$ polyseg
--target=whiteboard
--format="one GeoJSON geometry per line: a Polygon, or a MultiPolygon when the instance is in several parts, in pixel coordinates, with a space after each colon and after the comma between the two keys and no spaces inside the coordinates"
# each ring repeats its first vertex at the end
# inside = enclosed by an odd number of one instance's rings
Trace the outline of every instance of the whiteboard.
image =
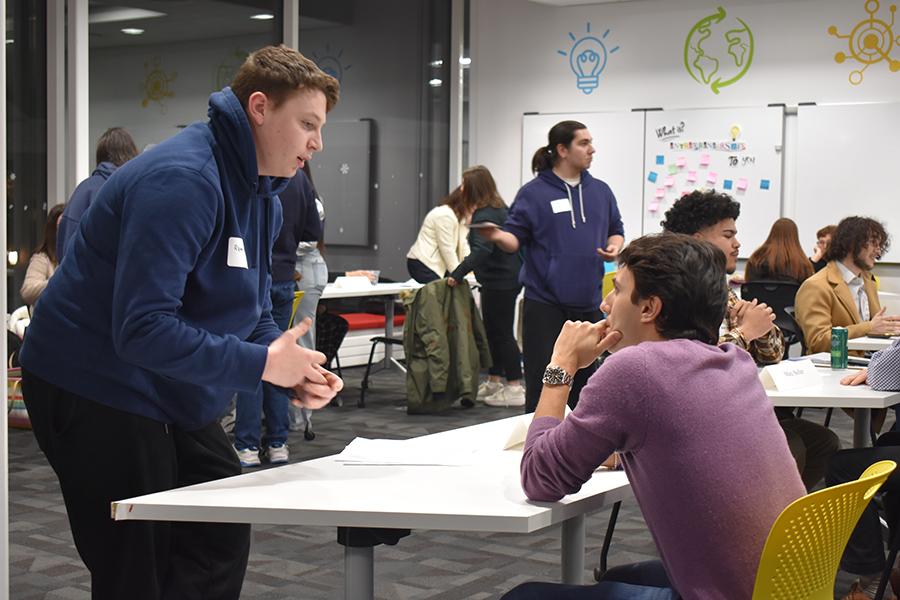
{"type": "Polygon", "coordinates": [[[801,239],[808,252],[815,241],[815,231],[828,224],[837,224],[843,217],[856,215],[872,217],[884,223],[893,240],[892,248],[881,260],[894,263],[900,262],[900,188],[897,177],[900,154],[897,141],[900,130],[900,103],[815,106],[801,106],[798,110],[797,195],[794,214],[790,216],[798,223],[801,239]]]}
{"type": "Polygon", "coordinates": [[[592,176],[607,183],[615,195],[624,225],[626,241],[641,236],[642,191],[641,180],[643,155],[644,117],[643,112],[608,112],[603,113],[545,114],[526,114],[523,118],[521,184],[532,180],[531,161],[536,149],[547,145],[547,135],[552,126],[563,120],[576,120],[586,125],[593,138],[595,152],[592,165],[589,171],[592,176]]]}
{"type": "Polygon", "coordinates": [[[660,231],[665,212],[681,196],[696,189],[715,189],[729,194],[742,205],[737,223],[741,258],[747,258],[766,238],[773,222],[781,216],[784,114],[781,107],[711,109],[651,111],[647,113],[643,182],[643,232],[650,233],[660,231]]]}

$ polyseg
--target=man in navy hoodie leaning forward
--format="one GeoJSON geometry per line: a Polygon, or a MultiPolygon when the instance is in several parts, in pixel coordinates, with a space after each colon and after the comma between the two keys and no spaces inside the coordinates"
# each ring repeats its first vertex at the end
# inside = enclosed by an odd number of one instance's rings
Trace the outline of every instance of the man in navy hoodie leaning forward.
{"type": "MultiPolygon", "coordinates": [[[[591,135],[584,124],[576,121],[563,121],[550,128],[547,145],[537,150],[532,161],[532,171],[538,175],[521,188],[512,205],[503,231],[496,228],[477,230],[509,253],[524,249],[524,262],[520,276],[525,292],[523,316],[523,353],[526,390],[525,412],[534,412],[542,387],[542,377],[563,324],[568,320],[598,322],[601,317],[600,308],[605,261],[615,261],[624,243],[624,229],[615,197],[607,184],[592,177],[588,172],[594,153],[591,135]]],[[[574,409],[581,389],[596,368],[592,365],[577,372],[570,384],[569,405],[574,409]]]]}
{"type": "Polygon", "coordinates": [[[263,48],[250,55],[229,87],[210,96],[208,122],[194,124],[119,168],[99,191],[68,247],[68,254],[37,305],[21,354],[24,394],[37,441],[58,476],[76,546],[91,574],[93,599],[239,598],[250,546],[250,525],[110,521],[110,501],[240,474],[238,459],[217,420],[235,391],[253,391],[263,381],[289,389],[306,407],[324,406],[343,385],[339,378],[321,368],[325,356],[296,345],[308,322],[282,334],[270,315],[271,249],[283,221],[277,193],[322,144],[321,132],[328,112],[338,100],[339,84],[299,53],[283,46],[263,48]]]}

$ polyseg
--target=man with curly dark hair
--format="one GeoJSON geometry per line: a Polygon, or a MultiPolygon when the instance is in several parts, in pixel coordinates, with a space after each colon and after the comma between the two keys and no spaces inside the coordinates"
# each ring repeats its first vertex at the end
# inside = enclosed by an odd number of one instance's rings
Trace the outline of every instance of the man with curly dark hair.
{"type": "MultiPolygon", "coordinates": [[[[726,254],[726,273],[735,272],[740,244],[737,238],[736,220],[740,213],[740,205],[727,194],[698,190],[679,199],[666,214],[662,224],[666,231],[688,234],[711,243],[726,254]]],[[[725,319],[725,332],[719,336],[719,344],[730,343],[746,350],[759,365],[779,362],[784,354],[783,334],[773,322],[774,314],[768,306],[753,299],[740,299],[729,289],[728,308],[725,319]]],[[[795,418],[791,410],[783,408],[775,411],[805,485],[809,490],[823,478],[827,459],[840,449],[839,439],[831,430],[806,420],[795,418]]]]}
{"type": "Polygon", "coordinates": [[[900,316],[888,316],[880,304],[872,271],[879,257],[888,250],[890,243],[889,235],[881,223],[871,218],[855,216],[843,219],[832,234],[832,239],[824,258],[828,261],[827,266],[803,283],[797,294],[795,308],[797,319],[803,331],[807,347],[811,353],[829,351],[832,326],[847,327],[849,338],[863,337],[871,333],[880,334],[900,333],[900,316]]]}

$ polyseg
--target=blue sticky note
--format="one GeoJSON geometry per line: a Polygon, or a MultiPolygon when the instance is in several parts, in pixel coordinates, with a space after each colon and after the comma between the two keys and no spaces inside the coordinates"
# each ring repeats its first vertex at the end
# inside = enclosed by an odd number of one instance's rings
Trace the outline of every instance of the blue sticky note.
{"type": "Polygon", "coordinates": [[[651,182],[655,183],[657,181],[658,175],[656,172],[651,171],[648,176],[648,180],[651,182]]]}
{"type": "Polygon", "coordinates": [[[662,155],[657,155],[655,161],[657,165],[663,165],[665,162],[664,156],[662,155]]]}
{"type": "Polygon", "coordinates": [[[731,190],[733,187],[733,181],[729,179],[725,179],[723,182],[723,188],[726,190],[731,190]]]}
{"type": "Polygon", "coordinates": [[[764,190],[768,190],[770,187],[770,180],[766,179],[762,179],[760,182],[760,188],[764,190]]]}

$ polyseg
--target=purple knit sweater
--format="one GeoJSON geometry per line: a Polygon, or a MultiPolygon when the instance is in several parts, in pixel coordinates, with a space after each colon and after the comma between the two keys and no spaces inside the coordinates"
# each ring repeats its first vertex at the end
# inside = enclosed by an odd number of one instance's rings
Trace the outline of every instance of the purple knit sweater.
{"type": "Polygon", "coordinates": [[[730,344],[717,347],[688,339],[644,343],[618,351],[590,378],[573,413],[562,423],[551,417],[536,418],[530,427],[521,466],[523,489],[531,500],[552,501],[577,491],[604,459],[616,450],[622,453],[625,470],[673,586],[686,600],[751,598],[759,557],[771,526],[783,508],[806,493],[785,438],[757,376],[757,369],[748,353],[730,344]]]}

